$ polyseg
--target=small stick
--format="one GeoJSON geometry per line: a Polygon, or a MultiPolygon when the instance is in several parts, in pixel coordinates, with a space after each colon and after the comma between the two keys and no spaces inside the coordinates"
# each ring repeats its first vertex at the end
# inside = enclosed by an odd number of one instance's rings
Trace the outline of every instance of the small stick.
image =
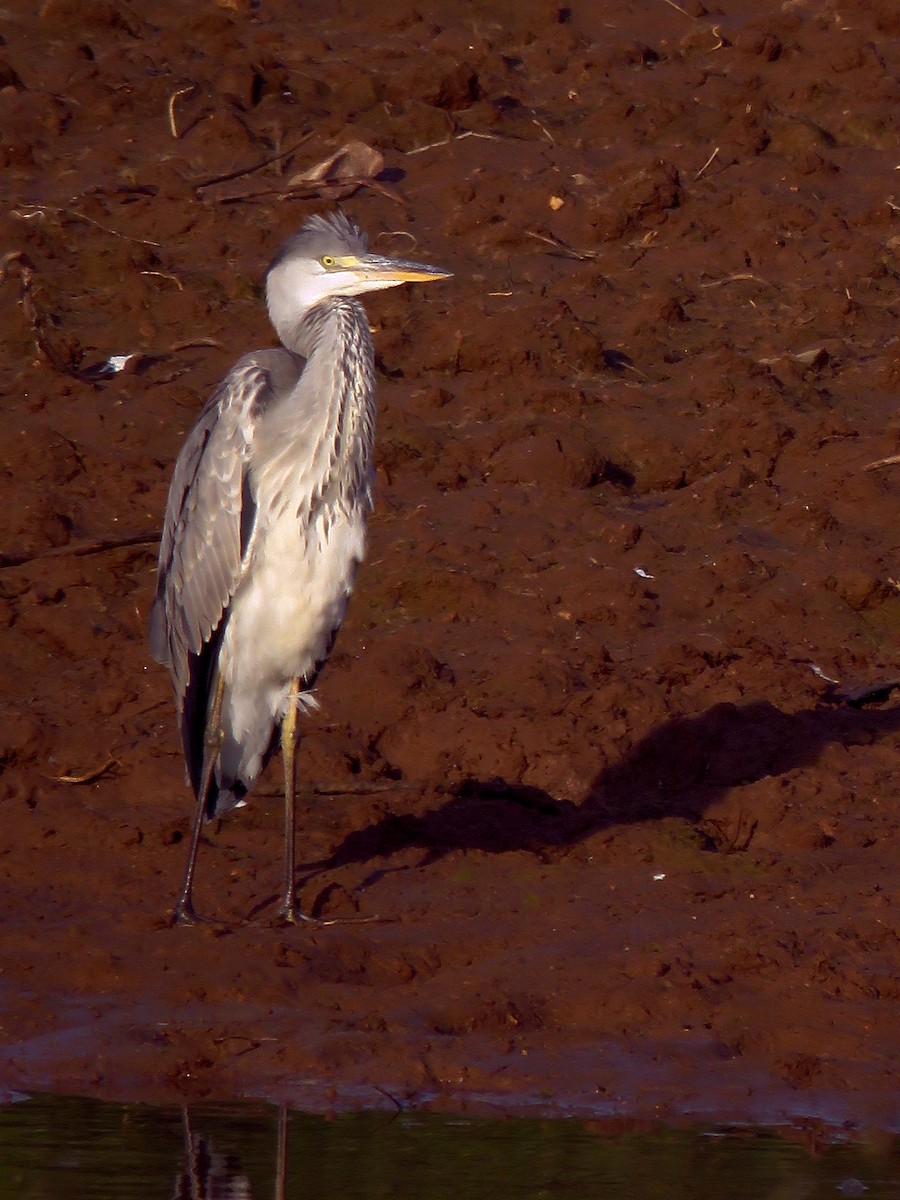
{"type": "Polygon", "coordinates": [[[600,255],[590,251],[578,251],[554,235],[541,234],[535,231],[526,230],[526,235],[554,247],[570,257],[580,261],[596,260],[600,255]]]}
{"type": "Polygon", "coordinates": [[[180,135],[177,128],[174,109],[176,100],[181,96],[193,92],[196,87],[195,83],[175,91],[170,97],[168,103],[168,116],[171,133],[174,139],[178,140],[180,135]]]}
{"type": "Polygon", "coordinates": [[[764,286],[770,286],[767,281],[751,273],[736,273],[718,280],[701,283],[700,286],[704,288],[709,288],[721,286],[732,282],[741,281],[750,281],[758,283],[764,286]]]}
{"type": "Polygon", "coordinates": [[[876,470],[886,466],[895,465],[900,464],[900,453],[872,462],[864,466],[862,470],[867,472],[876,470]]]}
{"type": "Polygon", "coordinates": [[[72,209],[42,205],[31,205],[23,209],[12,210],[12,214],[24,220],[41,219],[49,214],[59,217],[65,217],[86,222],[113,236],[156,248],[160,246],[159,242],[135,237],[112,229],[76,210],[72,209]]]}
{"type": "Polygon", "coordinates": [[[37,552],[14,552],[8,553],[0,552],[0,569],[16,567],[41,559],[68,556],[85,556],[133,546],[150,546],[159,544],[160,536],[157,532],[146,531],[141,533],[126,535],[120,538],[89,539],[37,552]]]}
{"type": "Polygon", "coordinates": [[[216,197],[216,202],[226,204],[257,200],[275,196],[283,200],[307,199],[322,198],[327,199],[338,198],[350,195],[361,187],[367,187],[381,194],[398,204],[403,202],[394,193],[376,180],[368,177],[348,177],[337,180],[324,180],[304,185],[271,189],[261,189],[256,191],[216,197]]]}
{"type": "Polygon", "coordinates": [[[187,341],[174,343],[169,349],[168,353],[173,354],[189,349],[200,348],[212,348],[223,349],[221,342],[211,338],[198,338],[187,341]]]}
{"type": "Polygon", "coordinates": [[[673,0],[665,0],[669,5],[690,19],[696,21],[697,18],[688,12],[673,0]]]}
{"type": "Polygon", "coordinates": [[[54,782],[73,785],[83,784],[95,781],[118,764],[118,760],[110,755],[105,762],[100,766],[81,774],[70,774],[58,776],[49,776],[54,782]]]}
{"type": "Polygon", "coordinates": [[[552,136],[545,126],[538,120],[536,116],[533,116],[532,123],[538,127],[547,138],[551,144],[555,144],[554,138],[552,136]]]}
{"type": "Polygon", "coordinates": [[[65,216],[69,216],[77,220],[81,220],[92,225],[109,234],[118,237],[141,244],[153,247],[160,247],[160,243],[152,240],[134,237],[132,235],[124,234],[103,225],[99,222],[76,210],[63,209],[59,209],[58,214],[65,216]]]}
{"type": "Polygon", "coordinates": [[[717,146],[710,155],[709,157],[694,177],[695,181],[698,180],[711,164],[719,153],[720,147],[717,146]]]}
{"type": "Polygon", "coordinates": [[[146,276],[155,276],[169,281],[175,284],[179,291],[184,291],[183,283],[175,276],[161,271],[143,270],[139,273],[146,276]]]}
{"type": "Polygon", "coordinates": [[[194,184],[195,191],[199,192],[216,184],[227,182],[253,173],[285,158],[292,154],[313,136],[313,131],[307,133],[289,149],[269,157],[249,167],[243,168],[221,175],[210,178],[194,184]]]}
{"type": "Polygon", "coordinates": [[[418,241],[414,234],[407,230],[395,230],[380,232],[376,237],[376,241],[384,238],[405,237],[409,239],[412,245],[413,251],[417,247],[418,241]]]}
{"type": "Polygon", "coordinates": [[[455,141],[462,140],[466,138],[471,137],[487,140],[504,140],[498,135],[469,130],[448,137],[440,141],[417,147],[406,152],[407,156],[415,155],[430,149],[442,147],[450,144],[455,141]]]}

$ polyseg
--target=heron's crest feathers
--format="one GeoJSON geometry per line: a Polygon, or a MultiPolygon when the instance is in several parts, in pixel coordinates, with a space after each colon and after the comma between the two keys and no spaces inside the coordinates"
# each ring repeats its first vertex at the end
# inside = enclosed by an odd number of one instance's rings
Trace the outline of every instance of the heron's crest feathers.
{"type": "Polygon", "coordinates": [[[364,232],[342,212],[337,211],[326,215],[316,214],[308,218],[300,230],[286,241],[278,251],[270,264],[269,271],[294,257],[318,259],[325,255],[341,256],[366,254],[368,250],[368,240],[364,232]]]}

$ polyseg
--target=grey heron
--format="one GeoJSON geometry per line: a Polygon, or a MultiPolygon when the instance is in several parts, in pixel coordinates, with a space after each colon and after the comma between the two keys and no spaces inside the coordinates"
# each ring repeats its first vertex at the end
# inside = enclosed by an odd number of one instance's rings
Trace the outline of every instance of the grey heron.
{"type": "Polygon", "coordinates": [[[372,505],[372,457],[375,421],[373,348],[365,311],[356,297],[369,291],[450,277],[438,267],[372,254],[362,231],[341,213],[311,217],[277,253],[266,274],[267,313],[283,346],[246,354],[234,366],[203,409],[178,456],[170,486],[159,557],[156,597],[150,620],[150,652],[171,674],[188,776],[197,800],[187,866],[172,922],[190,924],[198,920],[191,896],[202,822],[242,804],[280,740],[284,767],[285,811],[285,880],[279,915],[290,923],[307,920],[297,906],[294,857],[295,761],[300,713],[315,705],[310,689],[333,647],[364,552],[366,520],[372,505]]]}

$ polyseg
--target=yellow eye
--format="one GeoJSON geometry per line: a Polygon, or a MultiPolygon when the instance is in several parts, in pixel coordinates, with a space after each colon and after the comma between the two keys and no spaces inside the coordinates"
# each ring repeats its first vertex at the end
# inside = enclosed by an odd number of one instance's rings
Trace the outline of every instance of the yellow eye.
{"type": "Polygon", "coordinates": [[[327,268],[335,266],[335,258],[330,255],[324,255],[320,260],[323,266],[327,268]]]}

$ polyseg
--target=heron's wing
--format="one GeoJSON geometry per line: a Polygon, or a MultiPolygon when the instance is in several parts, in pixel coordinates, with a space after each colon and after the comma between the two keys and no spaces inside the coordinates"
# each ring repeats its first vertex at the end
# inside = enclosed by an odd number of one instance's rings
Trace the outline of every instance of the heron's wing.
{"type": "Polygon", "coordinates": [[[150,644],[152,656],[170,669],[180,709],[190,680],[190,655],[199,655],[217,627],[240,579],[245,547],[251,535],[255,513],[245,480],[256,424],[272,393],[269,373],[250,358],[238,363],[206,405],[178,457],[170,487],[160,551],[157,596],[150,622],[150,644]]]}

